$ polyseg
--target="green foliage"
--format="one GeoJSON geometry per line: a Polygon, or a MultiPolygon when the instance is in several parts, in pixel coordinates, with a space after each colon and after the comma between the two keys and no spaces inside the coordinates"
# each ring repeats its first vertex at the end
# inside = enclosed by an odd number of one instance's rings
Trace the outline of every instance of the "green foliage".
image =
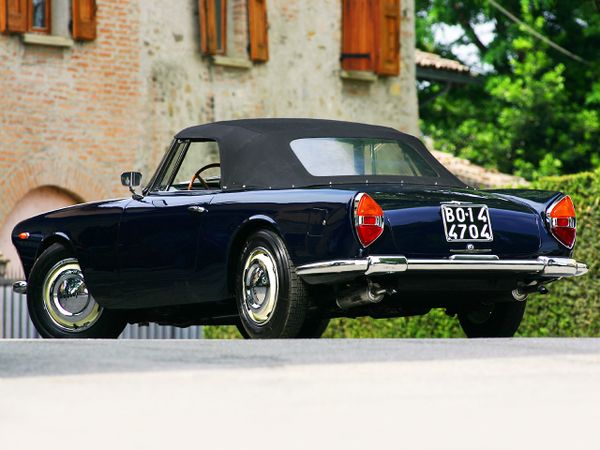
{"type": "MultiPolygon", "coordinates": [[[[600,170],[581,174],[544,178],[535,183],[534,188],[561,191],[570,195],[574,201],[578,215],[578,241],[576,245],[575,258],[588,264],[590,271],[582,277],[561,280],[549,286],[550,294],[546,296],[532,295],[528,302],[525,318],[519,330],[518,336],[600,336],[600,170]]],[[[334,319],[325,333],[325,337],[397,338],[402,337],[421,338],[464,337],[457,320],[446,315],[443,310],[436,309],[424,316],[408,318],[382,319],[361,318],[357,319],[334,319]]],[[[227,338],[240,337],[235,327],[205,327],[205,336],[209,338],[227,338]]]]}
{"type": "Polygon", "coordinates": [[[437,149],[453,153],[485,166],[516,173],[532,180],[544,176],[578,172],[600,166],[597,148],[600,138],[600,85],[597,75],[600,71],[600,13],[591,0],[576,0],[572,2],[510,0],[499,2],[532,28],[561,46],[585,59],[587,63],[574,61],[533,36],[483,0],[465,0],[450,3],[442,0],[417,0],[417,46],[456,59],[451,50],[457,45],[472,44],[478,48],[480,58],[492,68],[481,85],[456,86],[446,94],[433,98],[443,88],[438,84],[423,85],[419,95],[421,102],[431,98],[420,110],[423,132],[433,138],[437,149]],[[443,46],[434,40],[432,30],[441,24],[459,26],[464,32],[457,41],[443,46]],[[480,41],[475,31],[476,24],[495,22],[494,38],[486,44],[480,41]]]}

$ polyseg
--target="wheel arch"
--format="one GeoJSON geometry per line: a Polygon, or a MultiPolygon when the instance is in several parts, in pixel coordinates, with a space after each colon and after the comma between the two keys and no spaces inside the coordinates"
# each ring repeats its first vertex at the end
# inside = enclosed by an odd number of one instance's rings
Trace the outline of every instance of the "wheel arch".
{"type": "Polygon", "coordinates": [[[239,255],[248,237],[259,230],[268,230],[273,232],[281,238],[287,246],[284,236],[275,220],[269,216],[263,215],[256,215],[245,220],[235,233],[231,241],[227,255],[227,293],[232,297],[235,292],[235,282],[237,266],[239,263],[239,255]]]}
{"type": "Polygon", "coordinates": [[[75,249],[73,244],[69,238],[65,233],[60,232],[56,232],[44,238],[41,242],[36,253],[35,260],[37,260],[46,249],[55,244],[61,244],[66,248],[75,256],[75,249]]]}

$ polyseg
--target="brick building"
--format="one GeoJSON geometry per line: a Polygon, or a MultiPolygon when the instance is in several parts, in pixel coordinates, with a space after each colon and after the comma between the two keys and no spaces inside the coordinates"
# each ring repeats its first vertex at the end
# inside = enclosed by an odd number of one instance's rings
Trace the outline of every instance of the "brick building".
{"type": "Polygon", "coordinates": [[[384,124],[415,134],[419,132],[415,69],[414,0],[0,0],[0,193],[0,249],[10,260],[17,260],[10,241],[10,232],[16,222],[35,213],[79,202],[127,194],[118,181],[120,172],[140,169],[148,180],[175,131],[192,124],[246,117],[319,117],[384,124]]]}

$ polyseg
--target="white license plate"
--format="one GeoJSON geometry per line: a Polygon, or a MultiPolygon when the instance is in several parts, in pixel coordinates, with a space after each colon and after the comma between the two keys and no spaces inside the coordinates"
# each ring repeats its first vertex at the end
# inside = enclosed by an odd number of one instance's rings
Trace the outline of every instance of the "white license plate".
{"type": "Polygon", "coordinates": [[[446,238],[447,242],[486,242],[493,241],[493,236],[489,214],[487,205],[465,204],[441,204],[441,211],[446,238]]]}

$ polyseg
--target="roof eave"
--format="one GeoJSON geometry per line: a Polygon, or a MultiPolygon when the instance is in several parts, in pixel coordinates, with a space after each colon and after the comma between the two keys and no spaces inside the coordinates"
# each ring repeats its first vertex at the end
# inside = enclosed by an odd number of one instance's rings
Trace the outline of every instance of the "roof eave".
{"type": "Polygon", "coordinates": [[[416,66],[416,77],[421,80],[440,81],[462,84],[483,84],[483,77],[479,76],[474,76],[469,72],[463,73],[454,71],[426,68],[416,66]]]}

